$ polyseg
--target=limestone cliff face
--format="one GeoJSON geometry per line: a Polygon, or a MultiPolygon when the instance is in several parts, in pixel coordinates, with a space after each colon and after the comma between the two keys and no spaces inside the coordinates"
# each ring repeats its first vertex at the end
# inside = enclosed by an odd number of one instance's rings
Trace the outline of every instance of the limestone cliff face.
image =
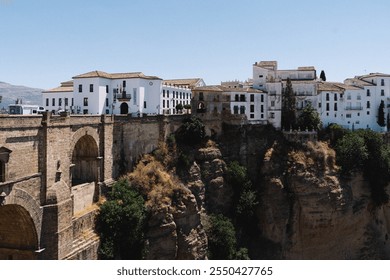
{"type": "Polygon", "coordinates": [[[261,207],[256,211],[260,221],[259,228],[263,237],[278,245],[273,257],[287,259],[381,259],[390,257],[390,248],[388,240],[388,233],[390,229],[390,209],[388,204],[378,209],[373,207],[370,201],[370,193],[367,184],[359,174],[348,180],[340,180],[337,175],[337,168],[335,164],[335,153],[324,143],[319,142],[315,144],[309,142],[304,149],[284,153],[281,147],[276,144],[268,150],[264,157],[264,162],[261,172],[263,176],[263,189],[261,197],[261,207]]]}
{"type": "Polygon", "coordinates": [[[156,210],[150,218],[147,232],[148,248],[146,259],[163,259],[172,260],[176,259],[185,260],[206,259],[207,243],[207,238],[200,220],[200,216],[195,197],[189,192],[179,194],[174,202],[174,206],[163,207],[156,210]]]}

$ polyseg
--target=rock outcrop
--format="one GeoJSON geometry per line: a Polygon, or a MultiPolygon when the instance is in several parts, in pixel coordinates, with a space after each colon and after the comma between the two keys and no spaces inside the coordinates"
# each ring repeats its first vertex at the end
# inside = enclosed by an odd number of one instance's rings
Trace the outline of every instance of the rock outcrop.
{"type": "Polygon", "coordinates": [[[351,178],[341,180],[337,175],[337,167],[335,163],[335,152],[324,143],[319,142],[313,143],[309,142],[304,148],[286,153],[280,150],[284,148],[277,144],[270,148],[265,155],[262,169],[263,185],[260,207],[257,212],[260,222],[259,226],[262,236],[274,244],[278,244],[279,251],[275,252],[273,257],[285,259],[382,259],[390,257],[390,248],[388,240],[388,232],[390,228],[389,211],[389,204],[378,208],[373,207],[370,198],[370,192],[367,184],[359,174],[351,178]]]}

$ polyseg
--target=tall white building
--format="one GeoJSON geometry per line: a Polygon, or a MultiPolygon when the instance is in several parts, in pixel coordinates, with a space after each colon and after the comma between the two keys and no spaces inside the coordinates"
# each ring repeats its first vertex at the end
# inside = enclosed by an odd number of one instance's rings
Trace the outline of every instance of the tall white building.
{"type": "Polygon", "coordinates": [[[268,100],[267,99],[268,114],[267,118],[269,123],[270,123],[276,128],[281,128],[281,119],[282,99],[283,89],[285,88],[287,79],[291,80],[293,89],[296,95],[297,103],[297,109],[303,109],[305,105],[309,102],[315,107],[317,106],[316,83],[317,80],[315,68],[311,66],[307,67],[298,67],[298,69],[290,70],[278,70],[276,61],[263,61],[257,62],[253,65],[253,88],[267,92],[268,100]]]}

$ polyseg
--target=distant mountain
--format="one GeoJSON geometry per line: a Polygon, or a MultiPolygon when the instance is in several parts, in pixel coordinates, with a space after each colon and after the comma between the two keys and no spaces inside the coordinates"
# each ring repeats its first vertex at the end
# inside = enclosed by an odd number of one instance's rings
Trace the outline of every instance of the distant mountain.
{"type": "Polygon", "coordinates": [[[8,84],[9,83],[0,82],[0,95],[2,98],[0,104],[0,110],[3,108],[7,109],[9,104],[15,104],[17,99],[21,100],[23,105],[24,104],[42,105],[42,89],[32,88],[27,87],[8,84]]]}

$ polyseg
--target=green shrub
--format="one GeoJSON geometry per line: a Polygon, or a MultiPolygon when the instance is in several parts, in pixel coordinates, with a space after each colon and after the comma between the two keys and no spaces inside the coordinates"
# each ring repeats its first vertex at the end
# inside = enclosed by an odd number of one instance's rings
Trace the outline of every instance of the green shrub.
{"type": "Polygon", "coordinates": [[[130,187],[127,180],[122,180],[113,185],[111,192],[108,195],[108,200],[101,205],[100,212],[97,218],[97,229],[100,236],[101,242],[99,250],[99,257],[102,259],[141,259],[144,247],[144,227],[146,219],[146,210],[144,204],[144,200],[138,192],[130,187]]]}
{"type": "Polygon", "coordinates": [[[233,225],[229,219],[220,214],[218,215],[210,215],[210,227],[208,230],[208,239],[209,259],[218,260],[231,260],[235,258],[236,254],[236,242],[235,230],[233,225]]]}

